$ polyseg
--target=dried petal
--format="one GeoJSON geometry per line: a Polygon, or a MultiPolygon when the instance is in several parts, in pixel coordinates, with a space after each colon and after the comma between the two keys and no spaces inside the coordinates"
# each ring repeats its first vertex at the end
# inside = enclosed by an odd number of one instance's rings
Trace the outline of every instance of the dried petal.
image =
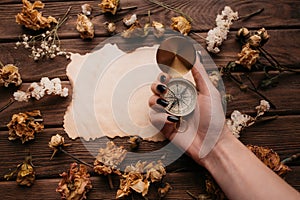
{"type": "Polygon", "coordinates": [[[90,39],[94,38],[94,26],[90,19],[85,15],[83,14],[79,14],[77,20],[77,24],[76,28],[78,32],[79,32],[82,39],[90,39]]]}
{"type": "Polygon", "coordinates": [[[44,127],[39,121],[42,121],[42,116],[39,110],[33,110],[35,111],[16,114],[13,115],[11,120],[7,125],[7,126],[9,130],[9,135],[8,140],[13,140],[20,139],[23,143],[30,140],[34,139],[35,133],[41,133],[44,127]]]}
{"type": "Polygon", "coordinates": [[[68,172],[63,172],[63,173],[59,175],[62,176],[62,180],[59,183],[57,189],[56,187],[56,192],[58,192],[61,194],[61,198],[63,199],[72,200],[79,200],[86,199],[86,195],[92,187],[91,181],[90,179],[90,175],[84,165],[79,165],[76,163],[72,163],[68,172]]]}
{"type": "Polygon", "coordinates": [[[51,23],[58,23],[56,19],[50,16],[47,18],[43,17],[42,14],[35,8],[44,8],[44,4],[40,1],[35,1],[33,4],[31,3],[27,0],[22,0],[23,4],[23,7],[22,12],[17,14],[16,17],[16,22],[19,24],[21,24],[28,28],[32,29],[33,30],[37,30],[51,27],[51,23]]]}
{"type": "Polygon", "coordinates": [[[11,64],[8,64],[4,66],[0,69],[0,84],[4,84],[5,87],[8,87],[9,84],[15,84],[15,86],[17,86],[21,85],[22,82],[21,77],[18,71],[18,67],[15,66],[11,64]]]}
{"type": "Polygon", "coordinates": [[[239,60],[235,62],[237,63],[235,64],[239,64],[250,70],[252,66],[256,63],[259,57],[259,52],[258,50],[254,50],[250,48],[250,44],[248,43],[244,45],[242,51],[238,54],[239,60]]]}
{"type": "Polygon", "coordinates": [[[98,4],[100,8],[101,8],[103,13],[109,12],[113,14],[114,15],[115,15],[119,5],[119,0],[101,0],[103,1],[99,4],[98,4]]]}
{"type": "Polygon", "coordinates": [[[183,16],[179,16],[177,17],[172,17],[171,19],[172,21],[171,28],[175,30],[180,32],[182,34],[186,36],[190,32],[192,27],[191,26],[190,22],[185,18],[183,16]]]}

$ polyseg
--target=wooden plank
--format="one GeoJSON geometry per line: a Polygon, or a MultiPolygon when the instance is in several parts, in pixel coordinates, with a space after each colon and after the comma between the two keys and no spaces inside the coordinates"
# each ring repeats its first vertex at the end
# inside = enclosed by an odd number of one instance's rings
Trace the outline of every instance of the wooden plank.
{"type": "MultiPolygon", "coordinates": [[[[66,73],[66,67],[70,61],[67,60],[63,57],[59,56],[52,60],[41,60],[37,62],[33,61],[29,56],[31,52],[21,47],[14,49],[15,45],[14,43],[0,43],[0,61],[5,64],[10,63],[16,64],[19,68],[23,79],[26,82],[30,82],[39,80],[41,76],[55,77],[59,77],[62,79],[67,80],[66,73]]],[[[269,31],[271,38],[269,42],[264,46],[283,66],[287,66],[295,68],[299,68],[300,64],[300,59],[298,55],[300,54],[300,42],[297,38],[300,33],[300,29],[295,30],[283,30],[269,31]],[[285,41],[283,42],[277,42],[279,41],[285,41]]],[[[229,61],[237,60],[237,53],[240,52],[241,47],[235,39],[235,32],[231,32],[228,37],[228,40],[224,42],[221,53],[213,56],[212,58],[217,66],[226,66],[229,61]]],[[[90,52],[104,41],[108,37],[100,37],[90,41],[84,41],[80,39],[65,39],[61,40],[61,47],[66,50],[75,53],[79,53],[83,55],[86,53],[90,52]]],[[[204,49],[206,46],[205,42],[200,38],[193,35],[192,36],[204,49]]],[[[150,37],[149,40],[145,40],[147,45],[151,45],[160,42],[157,40],[152,40],[150,37]]],[[[122,45],[128,43],[121,40],[118,44],[122,45]]],[[[204,53],[204,60],[207,60],[207,54],[204,53]]],[[[260,60],[265,61],[262,57],[260,60]]],[[[203,32],[202,36],[206,36],[203,32]]]]}
{"type": "MultiPolygon", "coordinates": [[[[68,167],[73,159],[64,154],[58,154],[53,160],[49,160],[51,156],[52,152],[48,146],[51,136],[58,133],[64,135],[66,143],[70,143],[73,145],[65,148],[68,152],[88,163],[93,163],[99,148],[105,146],[106,138],[98,139],[94,141],[84,142],[80,139],[70,140],[64,132],[62,128],[48,128],[41,133],[36,135],[36,139],[26,144],[22,145],[20,141],[10,141],[7,139],[8,135],[8,131],[0,131],[0,146],[2,153],[0,160],[0,181],[5,174],[14,169],[16,165],[23,161],[29,150],[33,158],[33,162],[36,166],[38,178],[42,178],[57,177],[57,173],[68,167]]],[[[273,121],[255,125],[243,131],[240,140],[245,144],[250,144],[270,147],[276,151],[283,159],[300,152],[299,140],[300,142],[300,127],[299,123],[300,115],[295,116],[282,116],[273,121]]],[[[157,153],[149,154],[145,154],[147,153],[162,149],[168,142],[164,142],[156,143],[143,141],[139,150],[134,154],[130,154],[126,160],[124,165],[136,162],[142,158],[148,160],[161,159],[161,154],[157,153]]],[[[197,165],[194,161],[185,155],[184,155],[166,167],[168,172],[183,171],[198,171],[202,168],[197,165]]],[[[121,145],[129,150],[128,138],[116,138],[114,140],[117,145],[121,145]]],[[[166,151],[166,155],[162,162],[169,163],[169,161],[179,154],[175,151],[166,151]]],[[[296,161],[294,164],[299,165],[296,161]]]]}
{"type": "MultiPolygon", "coordinates": [[[[235,10],[239,11],[240,15],[248,14],[261,8],[265,8],[265,11],[259,15],[254,17],[247,21],[241,21],[236,23],[231,27],[234,29],[244,26],[251,28],[259,28],[263,26],[270,28],[278,27],[282,28],[295,27],[299,27],[299,16],[294,13],[298,13],[300,7],[300,3],[291,0],[287,1],[282,0],[278,1],[274,4],[264,0],[254,2],[249,0],[241,2],[223,1],[201,1],[197,0],[181,2],[169,0],[164,2],[169,4],[172,6],[180,9],[194,19],[193,26],[193,30],[202,31],[206,31],[214,27],[216,15],[221,12],[225,5],[229,5],[235,10]]],[[[58,1],[46,3],[46,7],[43,10],[44,15],[47,16],[51,15],[58,18],[62,16],[65,13],[69,6],[73,7],[68,21],[61,29],[62,36],[67,37],[77,37],[78,35],[75,29],[76,20],[76,16],[80,11],[80,7],[83,3],[88,2],[94,7],[94,13],[100,13],[100,8],[96,5],[100,2],[86,1],[82,1],[64,2],[58,1]]],[[[15,16],[21,9],[21,4],[3,4],[0,9],[0,18],[2,21],[2,27],[0,31],[0,40],[9,39],[17,39],[18,37],[23,31],[22,27],[15,23],[15,16]]],[[[166,24],[167,28],[171,23],[171,17],[179,14],[165,10],[153,4],[146,1],[133,0],[129,0],[124,2],[123,6],[138,6],[138,9],[131,13],[146,14],[149,9],[154,12],[152,16],[152,20],[158,20],[166,24]]],[[[121,13],[115,17],[109,16],[101,16],[97,17],[92,20],[95,26],[96,35],[100,35],[107,34],[103,27],[103,22],[110,20],[116,20],[125,17],[121,13]]],[[[139,19],[143,24],[147,19],[146,15],[143,19],[139,19]]],[[[123,29],[124,29],[122,22],[118,22],[118,26],[123,29]]]]}
{"type": "MultiPolygon", "coordinates": [[[[1,196],[6,199],[23,199],[25,195],[27,199],[59,199],[60,197],[58,193],[55,190],[60,179],[57,178],[53,179],[44,179],[36,180],[34,184],[31,188],[26,188],[18,186],[14,181],[0,181],[1,192],[1,196]]],[[[172,188],[164,199],[168,200],[169,199],[177,200],[178,199],[190,200],[191,198],[186,192],[187,190],[196,195],[196,196],[200,194],[204,191],[204,187],[203,183],[204,177],[204,173],[198,172],[194,172],[192,173],[189,172],[185,173],[168,173],[164,179],[164,181],[171,183],[172,188]]],[[[90,199],[115,199],[115,197],[118,185],[118,181],[116,177],[113,178],[113,182],[115,186],[115,189],[110,190],[108,186],[107,179],[104,177],[97,177],[99,176],[91,178],[93,189],[88,193],[87,198],[90,199]]],[[[286,177],[286,181],[299,191],[300,189],[300,181],[299,176],[295,176],[300,173],[300,167],[293,167],[293,171],[289,173],[286,177]]],[[[149,200],[154,199],[158,199],[156,190],[157,186],[151,186],[149,192],[147,196],[149,200]]],[[[138,195],[134,195],[134,199],[145,199],[138,195]]],[[[129,197],[128,199],[133,199],[129,197]]]]}

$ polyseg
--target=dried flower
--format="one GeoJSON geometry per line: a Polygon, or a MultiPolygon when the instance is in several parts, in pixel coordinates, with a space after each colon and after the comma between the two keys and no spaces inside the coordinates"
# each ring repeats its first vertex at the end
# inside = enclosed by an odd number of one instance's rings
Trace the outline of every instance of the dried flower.
{"type": "Polygon", "coordinates": [[[236,36],[238,37],[236,38],[242,39],[244,41],[249,38],[250,34],[250,31],[246,28],[242,27],[244,28],[240,28],[238,31],[236,36]]]}
{"type": "Polygon", "coordinates": [[[251,36],[250,36],[247,42],[248,42],[251,47],[257,47],[261,46],[261,40],[262,40],[260,36],[259,35],[255,35],[255,34],[251,36]]]}
{"type": "Polygon", "coordinates": [[[117,147],[112,141],[108,141],[110,142],[107,142],[106,147],[105,149],[101,148],[100,147],[99,152],[94,163],[94,171],[100,174],[106,175],[114,173],[120,175],[122,175],[121,174],[118,168],[119,164],[122,162],[126,155],[127,151],[122,147],[117,147]]]}
{"type": "Polygon", "coordinates": [[[162,37],[163,36],[165,32],[165,28],[163,24],[159,22],[155,21],[152,22],[152,27],[154,28],[153,30],[153,34],[158,38],[162,37]]]}
{"type": "Polygon", "coordinates": [[[90,179],[90,175],[87,170],[85,166],[81,164],[79,165],[76,163],[72,163],[68,172],[64,172],[59,175],[63,178],[62,179],[59,183],[57,189],[56,187],[56,192],[58,192],[61,194],[61,198],[63,199],[70,200],[79,200],[86,199],[86,195],[92,187],[91,181],[90,179]]]}
{"type": "Polygon", "coordinates": [[[91,15],[92,11],[92,6],[91,5],[86,3],[87,4],[83,4],[81,7],[82,11],[83,14],[87,16],[91,15]]]}
{"type": "Polygon", "coordinates": [[[211,71],[213,72],[209,73],[209,78],[211,82],[212,82],[215,87],[218,87],[219,83],[219,82],[221,79],[220,73],[217,71],[211,71]]]}
{"type": "Polygon", "coordinates": [[[227,35],[231,26],[233,21],[238,19],[238,12],[234,12],[229,6],[225,6],[223,11],[222,11],[221,15],[217,15],[216,20],[215,19],[216,23],[217,26],[213,29],[209,30],[208,34],[206,38],[207,48],[208,51],[214,53],[219,53],[220,51],[219,47],[226,38],[227,40],[227,35]]]}
{"type": "Polygon", "coordinates": [[[142,143],[142,138],[138,136],[131,136],[128,141],[130,144],[130,149],[133,150],[137,150],[139,148],[141,141],[142,143]]]}
{"type": "Polygon", "coordinates": [[[108,12],[113,14],[114,15],[115,15],[119,5],[119,0],[101,0],[103,1],[99,4],[98,4],[100,8],[101,8],[103,13],[104,13],[108,12]]]}
{"type": "Polygon", "coordinates": [[[13,115],[11,120],[7,125],[7,126],[9,130],[9,135],[8,140],[13,140],[20,139],[23,143],[30,140],[34,139],[35,132],[36,133],[41,133],[44,127],[40,122],[42,122],[42,116],[39,110],[33,110],[35,111],[16,114],[13,115]]]}
{"type": "Polygon", "coordinates": [[[124,174],[122,174],[122,178],[120,180],[120,186],[117,192],[116,198],[121,198],[125,196],[128,196],[132,191],[132,190],[138,193],[141,193],[143,197],[144,196],[148,193],[148,190],[151,183],[161,181],[163,177],[166,173],[165,169],[161,161],[157,161],[156,163],[152,162],[148,164],[146,163],[148,162],[140,162],[140,161],[133,165],[127,166],[125,169],[124,174]]]}
{"type": "Polygon", "coordinates": [[[22,12],[17,14],[16,17],[16,22],[23,25],[27,28],[29,28],[33,30],[38,30],[51,27],[51,23],[58,23],[56,19],[55,18],[50,16],[47,18],[43,17],[42,14],[35,8],[44,8],[44,4],[40,1],[35,1],[33,4],[31,3],[27,0],[22,0],[23,4],[23,7],[22,12]]]}
{"type": "Polygon", "coordinates": [[[260,45],[262,46],[269,40],[270,36],[265,29],[266,28],[262,28],[260,29],[257,31],[256,31],[255,35],[257,35],[261,37],[261,41],[260,45]]]}
{"type": "Polygon", "coordinates": [[[280,162],[280,158],[278,154],[270,148],[257,146],[253,145],[247,145],[247,148],[251,150],[263,163],[280,176],[282,176],[286,174],[290,169],[289,167],[285,165],[280,162]]]}
{"type": "Polygon", "coordinates": [[[26,101],[26,102],[32,97],[38,100],[45,96],[46,94],[49,95],[58,95],[62,97],[67,97],[68,95],[68,88],[62,88],[61,81],[59,78],[54,78],[50,80],[49,79],[48,77],[45,77],[41,78],[40,83],[33,82],[26,91],[26,92],[18,90],[18,91],[13,94],[15,100],[20,101],[26,101]]]}
{"type": "Polygon", "coordinates": [[[8,180],[11,179],[14,174],[18,171],[16,181],[18,184],[19,185],[30,187],[34,182],[35,180],[35,172],[32,163],[32,158],[31,156],[27,156],[26,158],[25,156],[25,161],[17,166],[17,169],[11,173],[4,176],[4,178],[8,180]]]}
{"type": "Polygon", "coordinates": [[[172,17],[171,19],[172,21],[171,28],[175,30],[180,32],[182,34],[186,36],[187,35],[188,35],[191,30],[191,28],[192,28],[190,23],[187,19],[182,16],[177,16],[179,17],[172,17]]]}
{"type": "Polygon", "coordinates": [[[133,24],[129,29],[123,31],[121,34],[122,37],[127,38],[139,37],[144,36],[144,31],[139,23],[137,23],[133,24]]]}
{"type": "Polygon", "coordinates": [[[50,141],[48,145],[53,151],[53,153],[50,159],[51,160],[55,155],[59,150],[60,152],[60,148],[62,148],[66,146],[70,146],[72,144],[65,144],[64,137],[58,134],[57,134],[53,136],[52,136],[50,141]]]}
{"type": "Polygon", "coordinates": [[[136,23],[137,21],[137,16],[138,15],[134,14],[130,16],[128,16],[123,18],[123,22],[126,26],[130,26],[136,23]]]}
{"type": "Polygon", "coordinates": [[[15,86],[17,86],[21,85],[22,82],[21,77],[18,71],[18,67],[15,66],[11,64],[8,64],[4,66],[0,69],[0,84],[4,84],[5,87],[8,87],[9,84],[15,84],[15,86]]]}
{"type": "Polygon", "coordinates": [[[255,108],[257,111],[257,117],[263,115],[265,115],[263,114],[267,111],[269,111],[270,107],[270,106],[269,102],[265,101],[266,100],[261,100],[260,103],[260,105],[255,108]]]}
{"type": "Polygon", "coordinates": [[[248,43],[244,45],[241,52],[239,53],[238,54],[239,60],[235,61],[236,64],[239,64],[250,70],[252,66],[256,63],[259,57],[259,52],[258,50],[254,50],[250,48],[250,44],[248,43]]]}
{"type": "Polygon", "coordinates": [[[116,24],[112,22],[106,22],[104,23],[105,27],[109,33],[114,33],[116,30],[116,24]]]}
{"type": "Polygon", "coordinates": [[[90,19],[85,15],[83,14],[78,14],[77,23],[77,24],[76,28],[78,32],[79,32],[82,39],[90,39],[94,38],[94,26],[90,19]]]}
{"type": "Polygon", "coordinates": [[[167,183],[163,183],[162,182],[161,187],[158,188],[158,193],[160,198],[162,198],[166,196],[170,189],[172,189],[171,185],[170,184],[166,182],[167,183]]]}

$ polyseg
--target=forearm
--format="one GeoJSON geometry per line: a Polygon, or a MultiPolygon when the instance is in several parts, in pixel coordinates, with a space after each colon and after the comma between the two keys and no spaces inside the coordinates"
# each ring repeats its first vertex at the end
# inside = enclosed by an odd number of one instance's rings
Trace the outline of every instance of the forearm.
{"type": "Polygon", "coordinates": [[[229,199],[253,199],[257,200],[262,199],[273,199],[271,200],[280,199],[300,199],[300,194],[261,162],[258,158],[230,133],[225,133],[213,150],[208,156],[200,161],[210,172],[218,183],[229,199]]]}

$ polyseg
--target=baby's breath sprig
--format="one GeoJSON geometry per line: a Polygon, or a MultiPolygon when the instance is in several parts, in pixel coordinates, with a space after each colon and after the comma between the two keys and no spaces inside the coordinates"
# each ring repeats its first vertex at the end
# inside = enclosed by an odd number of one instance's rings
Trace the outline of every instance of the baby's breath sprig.
{"type": "Polygon", "coordinates": [[[37,61],[45,57],[46,58],[54,59],[57,56],[65,56],[68,60],[70,57],[70,53],[60,49],[60,40],[58,34],[58,29],[65,23],[68,18],[68,16],[72,7],[69,7],[67,11],[64,15],[52,29],[53,30],[48,30],[45,32],[34,36],[23,34],[21,40],[22,38],[22,42],[20,42],[20,41],[16,43],[16,48],[19,46],[23,45],[25,49],[31,49],[31,53],[30,57],[31,57],[36,61],[37,61]],[[36,46],[37,41],[40,41],[39,46],[36,46]]]}

